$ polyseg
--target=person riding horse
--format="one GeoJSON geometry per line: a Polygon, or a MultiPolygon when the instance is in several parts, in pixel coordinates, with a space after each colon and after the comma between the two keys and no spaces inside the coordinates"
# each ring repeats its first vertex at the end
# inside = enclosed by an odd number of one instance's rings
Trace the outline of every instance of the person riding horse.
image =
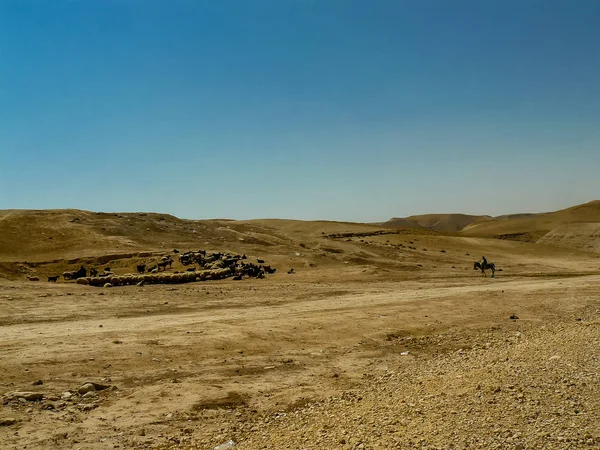
{"type": "Polygon", "coordinates": [[[486,276],[485,270],[490,269],[492,272],[492,277],[496,276],[495,275],[495,265],[492,263],[488,262],[484,255],[482,258],[481,262],[477,261],[476,261],[474,265],[474,269],[477,269],[481,270],[483,276],[486,276]]]}

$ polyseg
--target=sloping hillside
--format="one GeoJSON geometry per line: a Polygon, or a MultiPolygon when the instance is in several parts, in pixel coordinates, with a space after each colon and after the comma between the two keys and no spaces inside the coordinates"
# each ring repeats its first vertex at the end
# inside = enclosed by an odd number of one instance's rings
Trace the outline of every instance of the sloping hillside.
{"type": "Polygon", "coordinates": [[[458,232],[470,224],[482,222],[492,218],[489,216],[471,215],[463,214],[427,214],[425,215],[416,215],[408,217],[407,220],[415,223],[424,228],[430,229],[442,232],[458,232]]]}
{"type": "Polygon", "coordinates": [[[36,261],[54,258],[67,258],[139,251],[164,251],[175,247],[192,248],[222,248],[225,241],[229,246],[238,244],[246,248],[254,246],[266,247],[289,244],[288,240],[282,237],[265,227],[248,223],[223,220],[206,220],[202,221],[184,220],[167,214],[145,213],[99,213],[77,210],[12,210],[0,212],[0,260],[9,261],[20,261],[25,260],[36,261]]]}
{"type": "Polygon", "coordinates": [[[600,224],[600,200],[596,200],[554,212],[538,213],[526,213],[512,214],[493,217],[480,215],[454,214],[436,214],[416,215],[403,218],[394,218],[381,224],[387,227],[413,228],[415,230],[432,230],[448,233],[460,233],[461,235],[503,239],[516,241],[531,242],[589,251],[600,252],[598,241],[596,224],[600,224]]]}
{"type": "Polygon", "coordinates": [[[387,227],[399,228],[418,229],[423,228],[417,223],[407,218],[393,218],[383,223],[380,225],[387,227]]]}
{"type": "Polygon", "coordinates": [[[541,244],[550,245],[567,248],[572,248],[586,251],[590,251],[600,253],[600,223],[573,223],[559,226],[546,234],[537,242],[541,244]]]}
{"type": "Polygon", "coordinates": [[[455,233],[461,230],[469,224],[485,221],[492,218],[489,216],[481,216],[462,214],[435,214],[415,215],[404,218],[393,218],[381,224],[388,227],[407,228],[412,228],[417,229],[421,228],[441,232],[455,233]]]}
{"type": "Polygon", "coordinates": [[[588,203],[553,212],[536,214],[518,215],[512,215],[500,217],[487,221],[468,225],[462,230],[462,234],[474,236],[496,237],[535,242],[552,230],[563,225],[575,223],[600,223],[600,201],[596,200],[588,203]]]}
{"type": "Polygon", "coordinates": [[[37,261],[48,261],[56,259],[69,259],[141,252],[165,252],[175,248],[186,249],[206,249],[212,251],[229,251],[259,255],[294,255],[299,251],[317,258],[329,253],[321,250],[329,235],[369,235],[379,233],[400,232],[401,230],[388,231],[377,225],[324,221],[305,221],[270,219],[243,221],[223,220],[184,220],[167,214],[147,213],[100,213],[78,210],[0,210],[0,261],[8,262],[37,261]]]}

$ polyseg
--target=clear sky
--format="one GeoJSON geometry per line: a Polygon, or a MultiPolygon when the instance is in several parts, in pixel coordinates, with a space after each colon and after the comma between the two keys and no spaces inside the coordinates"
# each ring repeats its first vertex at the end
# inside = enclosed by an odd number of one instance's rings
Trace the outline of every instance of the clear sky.
{"type": "Polygon", "coordinates": [[[97,211],[157,211],[188,218],[248,218],[269,217],[369,221],[428,212],[457,212],[491,214],[552,210],[600,198],[600,0],[437,0],[209,0],[0,0],[0,208],[79,208],[97,211]]]}

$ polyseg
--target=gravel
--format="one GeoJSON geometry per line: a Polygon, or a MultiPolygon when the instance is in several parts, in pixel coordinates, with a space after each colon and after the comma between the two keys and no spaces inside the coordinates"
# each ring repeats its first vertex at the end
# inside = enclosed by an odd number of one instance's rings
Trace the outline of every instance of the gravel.
{"type": "MultiPolygon", "coordinates": [[[[261,416],[248,421],[225,424],[223,434],[213,439],[195,443],[184,448],[210,449],[230,438],[236,442],[235,449],[386,449],[400,448],[445,449],[451,448],[532,449],[600,448],[600,410],[597,406],[600,399],[600,322],[596,313],[584,318],[570,319],[540,327],[524,327],[525,331],[490,331],[473,334],[468,347],[414,360],[400,369],[370,375],[356,388],[297,410],[261,416]]],[[[424,339],[453,340],[452,336],[429,337],[424,339]]]]}

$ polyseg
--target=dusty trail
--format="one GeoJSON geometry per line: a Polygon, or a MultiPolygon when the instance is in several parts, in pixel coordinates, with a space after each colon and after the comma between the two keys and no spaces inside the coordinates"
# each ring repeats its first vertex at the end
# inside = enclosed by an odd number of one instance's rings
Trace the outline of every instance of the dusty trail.
{"type": "MultiPolygon", "coordinates": [[[[317,315],[324,313],[349,313],[354,310],[393,308],[389,311],[399,310],[414,302],[434,301],[437,309],[446,298],[462,295],[466,296],[485,293],[497,293],[499,289],[503,290],[517,288],[523,293],[559,289],[565,290],[570,287],[593,284],[600,281],[600,276],[589,275],[574,278],[558,279],[514,280],[502,281],[494,280],[493,284],[465,285],[445,287],[426,285],[416,288],[410,284],[397,283],[394,287],[387,287],[384,292],[356,292],[350,295],[342,295],[303,301],[293,300],[275,301],[273,305],[265,306],[248,303],[242,307],[228,306],[227,301],[219,307],[212,306],[206,309],[200,304],[195,307],[199,311],[153,315],[149,317],[132,317],[113,319],[107,322],[103,319],[78,320],[44,323],[5,325],[0,328],[0,339],[5,343],[14,340],[39,339],[39,335],[70,336],[77,334],[102,334],[116,331],[131,332],[146,331],[150,325],[160,327],[153,329],[158,330],[174,327],[181,328],[190,325],[206,325],[213,322],[234,323],[247,318],[250,312],[259,321],[279,320],[284,313],[287,318],[317,315]],[[97,329],[99,325],[103,325],[101,332],[97,329]]],[[[417,306],[430,307],[430,304],[417,306]]]]}

